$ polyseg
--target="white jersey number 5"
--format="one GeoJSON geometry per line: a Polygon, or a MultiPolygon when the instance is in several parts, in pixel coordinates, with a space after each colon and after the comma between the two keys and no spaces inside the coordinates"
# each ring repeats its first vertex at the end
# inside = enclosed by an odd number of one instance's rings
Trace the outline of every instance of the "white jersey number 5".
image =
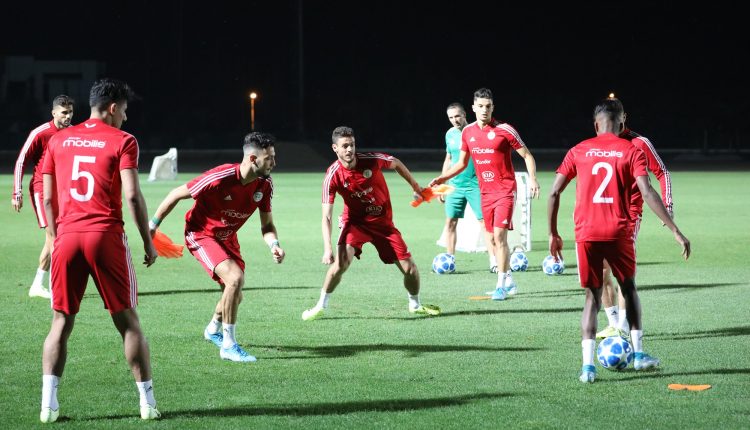
{"type": "Polygon", "coordinates": [[[604,197],[602,196],[613,175],[613,170],[612,166],[608,163],[604,162],[599,162],[593,165],[592,171],[592,175],[596,175],[600,169],[605,169],[605,175],[604,179],[597,190],[593,198],[593,203],[613,203],[613,197],[604,197]]]}
{"type": "Polygon", "coordinates": [[[89,171],[81,170],[81,163],[95,163],[97,157],[91,156],[74,156],[72,175],[72,180],[86,179],[86,191],[84,195],[80,194],[76,188],[71,188],[70,191],[72,197],[76,200],[83,202],[87,201],[91,199],[94,191],[94,180],[93,176],[89,171]]]}

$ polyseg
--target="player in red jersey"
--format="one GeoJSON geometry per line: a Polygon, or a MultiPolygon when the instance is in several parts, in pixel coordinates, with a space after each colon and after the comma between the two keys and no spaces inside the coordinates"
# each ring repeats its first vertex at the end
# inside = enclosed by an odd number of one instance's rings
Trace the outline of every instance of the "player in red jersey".
{"type": "Polygon", "coordinates": [[[586,289],[586,298],[581,321],[583,365],[579,379],[583,382],[594,382],[596,375],[594,364],[595,335],[597,323],[596,316],[601,304],[604,260],[608,261],[624,297],[631,330],[631,338],[635,355],[634,364],[635,370],[645,370],[659,365],[659,360],[643,352],[642,342],[641,307],[634,279],[636,265],[630,205],[634,184],[636,184],[646,203],[674,234],[675,239],[682,247],[682,254],[686,260],[690,254],[690,243],[674,223],[655,190],[650,186],[646,156],[629,141],[618,137],[624,128],[623,108],[619,100],[606,99],[595,107],[594,116],[597,137],[583,141],[569,150],[557,172],[548,201],[549,247],[550,254],[561,259],[563,243],[557,229],[560,195],[572,179],[577,177],[574,218],[577,261],[581,286],[586,289]]]}
{"type": "Polygon", "coordinates": [[[140,394],[140,413],[142,419],[156,419],[160,416],[154,399],[149,347],[142,331],[135,307],[137,303],[137,284],[133,265],[123,226],[122,199],[124,195],[144,244],[146,266],[153,265],[157,256],[149,234],[147,208],[138,182],[138,143],[132,135],[120,130],[127,117],[128,101],[134,96],[129,86],[121,81],[105,78],[94,83],[90,92],[91,115],[89,120],[59,132],[50,139],[43,167],[44,205],[49,225],[47,230],[54,241],[51,266],[53,321],[44,344],[42,406],[40,417],[42,422],[54,422],[58,416],[57,385],[65,367],[68,342],[90,275],[123,340],[124,352],[140,394]]]}
{"type": "Polygon", "coordinates": [[[282,263],[286,252],[280,247],[270,205],[273,195],[273,183],[270,174],[275,165],[275,138],[270,134],[254,132],[244,137],[243,158],[241,163],[221,165],[209,170],[185,184],[172,190],[161,203],[150,222],[152,234],[180,200],[193,198],[195,203],[185,216],[185,238],[188,249],[201,264],[209,275],[221,285],[222,295],[215,308],[212,319],[204,331],[204,337],[219,347],[220,358],[237,362],[255,362],[256,358],[245,351],[236,341],[235,330],[239,305],[243,298],[242,291],[245,279],[245,262],[241,256],[237,232],[258,208],[261,232],[275,262],[282,263]]]}
{"type": "MultiPolygon", "coordinates": [[[[602,297],[602,304],[608,319],[608,326],[596,334],[596,338],[604,338],[618,334],[628,335],[629,329],[624,298],[617,288],[610,274],[609,267],[605,260],[603,292],[602,297]],[[615,295],[617,295],[617,306],[615,302],[615,295]]],[[[629,141],[635,146],[643,151],[647,158],[648,170],[652,172],[660,185],[662,200],[669,214],[673,219],[673,210],[671,176],[669,172],[649,139],[631,130],[626,127],[618,136],[629,141]]],[[[633,240],[637,239],[642,217],[643,199],[637,185],[633,189],[630,204],[630,213],[633,224],[633,240]]],[[[623,121],[628,117],[624,112],[623,121]]],[[[610,94],[610,98],[614,98],[614,94],[610,94]]]]}
{"type": "Polygon", "coordinates": [[[333,130],[332,137],[332,148],[338,159],[327,169],[322,188],[322,230],[324,245],[322,264],[331,265],[324,280],[319,301],[314,307],[303,312],[302,319],[306,321],[313,320],[323,315],[328,306],[330,296],[341,281],[343,275],[355,257],[359,258],[364,244],[369,242],[374,245],[383,264],[395,264],[404,276],[404,286],[408,292],[409,312],[421,315],[440,315],[440,308],[433,305],[422,305],[419,298],[420,282],[418,269],[399,231],[392,222],[392,209],[388,187],[382,172],[383,168],[394,170],[413,188],[416,200],[422,190],[406,166],[397,158],[381,153],[355,153],[355,132],[349,127],[341,126],[333,130]],[[335,257],[331,242],[333,205],[336,192],[341,195],[345,205],[339,221],[340,232],[335,257]]]}
{"type": "Polygon", "coordinates": [[[507,295],[514,295],[517,291],[516,283],[512,279],[509,260],[510,252],[507,240],[507,231],[513,229],[512,217],[517,187],[514,169],[511,160],[511,151],[514,150],[524,159],[530,179],[530,190],[532,198],[539,198],[539,186],[536,176],[536,165],[534,157],[525,145],[517,131],[509,124],[500,122],[491,116],[494,109],[492,92],[485,87],[474,92],[473,110],[477,121],[463,128],[461,152],[458,160],[450,169],[431,181],[430,186],[438,185],[455,176],[467,167],[470,155],[473,161],[481,192],[482,210],[486,230],[492,233],[494,250],[498,267],[498,278],[495,291],[492,295],[492,300],[504,300],[507,295]]]}
{"type": "MultiPolygon", "coordinates": [[[[30,200],[40,228],[46,229],[47,221],[42,203],[43,199],[42,173],[43,159],[49,139],[60,130],[70,126],[74,111],[74,100],[66,95],[59,95],[52,101],[52,120],[37,127],[31,131],[18,155],[15,165],[14,172],[13,192],[11,202],[12,206],[16,212],[20,212],[23,205],[23,174],[27,166],[33,165],[33,175],[29,185],[30,200]]],[[[45,242],[39,257],[39,265],[34,279],[28,293],[30,297],[50,298],[50,291],[45,285],[44,278],[50,267],[50,249],[52,243],[49,236],[45,232],[45,242]]]]}

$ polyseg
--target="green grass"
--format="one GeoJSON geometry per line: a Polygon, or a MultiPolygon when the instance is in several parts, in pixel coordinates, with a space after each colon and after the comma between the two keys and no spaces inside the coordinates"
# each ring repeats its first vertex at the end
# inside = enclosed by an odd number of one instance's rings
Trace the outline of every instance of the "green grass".
{"type": "MultiPolygon", "coordinates": [[[[434,202],[411,209],[408,186],[394,174],[388,174],[396,222],[422,272],[422,302],[440,304],[445,315],[433,319],[410,316],[399,270],[382,264],[370,244],[346,274],[323,320],[301,322],[301,312],[316,302],[326,267],[321,264],[320,193],[321,174],[275,174],[274,218],[288,259],[280,266],[274,265],[260,234],[256,214],[241,231],[240,239],[247,265],[245,300],[239,308],[238,339],[260,361],[246,365],[219,360],[217,349],[201,337],[220,293],[191,254],[175,260],[161,259],[152,268],[137,267],[140,293],[139,313],[151,347],[156,398],[165,419],[154,423],[139,423],[137,391],[123,357],[120,340],[94,288],[90,285],[69,344],[68,364],[59,391],[62,417],[59,428],[197,428],[589,428],[627,425],[634,428],[747,428],[750,424],[750,324],[745,316],[750,306],[747,260],[750,190],[742,185],[748,173],[680,172],[673,173],[676,220],[693,245],[693,257],[684,263],[672,236],[647,209],[638,242],[638,281],[644,313],[645,350],[661,358],[664,366],[656,372],[611,372],[600,368],[597,383],[587,386],[576,381],[580,363],[580,314],[584,299],[575,274],[572,227],[572,186],[563,196],[560,219],[568,266],[563,276],[543,276],[539,266],[546,253],[546,194],[553,178],[548,172],[540,177],[544,198],[533,203],[533,251],[529,252],[530,271],[516,275],[520,294],[502,303],[467,300],[494,287],[495,277],[487,272],[487,255],[458,253],[456,274],[440,276],[429,272],[431,258],[442,250],[435,245],[444,221],[442,207],[434,202]],[[669,391],[667,383],[711,384],[714,388],[703,392],[669,391]]],[[[5,429],[37,427],[41,384],[41,348],[50,324],[49,303],[26,296],[43,239],[27,203],[19,216],[7,205],[0,213],[3,238],[0,242],[0,318],[5,334],[0,341],[0,421],[5,429]]],[[[146,183],[144,175],[142,186],[152,212],[170,189],[193,176],[184,174],[175,182],[146,183]]],[[[179,240],[189,202],[182,202],[164,222],[162,230],[179,240]]],[[[138,235],[129,219],[125,221],[136,264],[143,254],[138,235]]],[[[0,176],[0,188],[11,190],[11,176],[0,176]]],[[[425,184],[435,173],[418,171],[417,178],[425,184]]],[[[600,327],[607,321],[601,312],[600,327]]]]}

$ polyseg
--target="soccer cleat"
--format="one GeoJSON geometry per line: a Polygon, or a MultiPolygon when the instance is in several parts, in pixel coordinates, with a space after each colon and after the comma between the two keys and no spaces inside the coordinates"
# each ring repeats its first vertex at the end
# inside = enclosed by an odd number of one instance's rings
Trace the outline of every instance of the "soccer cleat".
{"type": "Polygon", "coordinates": [[[607,326],[606,328],[596,333],[596,338],[605,338],[613,336],[617,336],[620,335],[619,330],[616,328],[612,326],[607,326]]]}
{"type": "Polygon", "coordinates": [[[220,357],[223,359],[232,361],[237,362],[256,362],[257,358],[249,354],[241,348],[239,344],[235,344],[229,348],[221,348],[220,353],[220,357]]]}
{"type": "Polygon", "coordinates": [[[51,297],[49,290],[38,284],[33,284],[30,288],[28,293],[29,297],[39,297],[47,299],[50,299],[51,297]]]}
{"type": "Polygon", "coordinates": [[[324,308],[316,307],[306,310],[302,313],[302,320],[305,321],[311,321],[316,319],[322,316],[325,312],[324,308]]]}
{"type": "Polygon", "coordinates": [[[59,409],[55,410],[51,409],[52,408],[42,407],[40,414],[40,421],[43,423],[53,423],[58,419],[59,415],[59,409]]]}
{"type": "Polygon", "coordinates": [[[223,338],[223,333],[221,332],[213,333],[209,333],[207,329],[205,330],[204,331],[204,338],[220,348],[222,348],[223,338]]]}
{"type": "Polygon", "coordinates": [[[409,312],[413,314],[421,315],[436,316],[441,314],[441,310],[439,306],[433,305],[421,305],[416,308],[409,308],[409,312]]]}
{"type": "Polygon", "coordinates": [[[140,407],[140,415],[143,420],[156,420],[161,418],[161,414],[156,408],[155,406],[146,405],[140,407]]]}
{"type": "Polygon", "coordinates": [[[498,271],[498,269],[496,265],[494,266],[492,266],[489,268],[489,272],[492,273],[497,273],[498,271]]]}
{"type": "Polygon", "coordinates": [[[596,376],[596,369],[594,365],[583,365],[579,377],[579,381],[586,383],[594,383],[596,376]]]}
{"type": "Polygon", "coordinates": [[[641,352],[636,352],[634,355],[634,366],[635,370],[646,370],[658,367],[660,364],[660,360],[645,353],[641,352]]]}
{"type": "Polygon", "coordinates": [[[492,294],[491,299],[495,301],[500,301],[505,300],[507,296],[507,292],[505,288],[501,287],[498,287],[492,294]]]}

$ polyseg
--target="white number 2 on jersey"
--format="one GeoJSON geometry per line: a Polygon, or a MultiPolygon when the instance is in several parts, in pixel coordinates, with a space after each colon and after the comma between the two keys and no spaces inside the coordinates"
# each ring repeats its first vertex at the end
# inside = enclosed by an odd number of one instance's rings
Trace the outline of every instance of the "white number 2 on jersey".
{"type": "Polygon", "coordinates": [[[83,202],[87,201],[91,199],[94,191],[94,179],[92,174],[88,171],[80,169],[82,163],[95,163],[97,157],[91,156],[79,156],[74,156],[72,174],[72,180],[86,179],[86,192],[84,195],[80,194],[76,188],[71,188],[70,191],[71,196],[76,200],[83,202]]]}
{"type": "Polygon", "coordinates": [[[613,197],[604,197],[602,196],[613,175],[613,170],[612,166],[608,163],[604,162],[597,162],[592,169],[592,174],[596,176],[600,169],[605,169],[605,175],[604,179],[597,190],[593,198],[593,203],[613,203],[613,197]]]}

